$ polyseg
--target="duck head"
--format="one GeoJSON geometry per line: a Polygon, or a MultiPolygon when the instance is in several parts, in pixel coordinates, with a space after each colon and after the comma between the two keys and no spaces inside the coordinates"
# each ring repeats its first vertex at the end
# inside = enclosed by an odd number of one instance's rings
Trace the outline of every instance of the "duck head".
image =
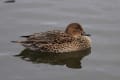
{"type": "Polygon", "coordinates": [[[86,34],[84,30],[80,24],[76,23],[72,23],[68,25],[65,31],[65,33],[69,34],[74,37],[77,38],[81,36],[90,36],[90,34],[86,34]]]}

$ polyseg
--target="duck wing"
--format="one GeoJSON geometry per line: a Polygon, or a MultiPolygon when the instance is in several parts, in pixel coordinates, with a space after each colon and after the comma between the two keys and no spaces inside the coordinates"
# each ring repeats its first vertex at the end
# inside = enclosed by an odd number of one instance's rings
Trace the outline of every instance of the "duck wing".
{"type": "Polygon", "coordinates": [[[72,36],[65,33],[61,31],[56,30],[58,31],[56,31],[55,29],[54,31],[50,31],[38,33],[35,33],[31,35],[23,36],[21,36],[27,39],[23,41],[13,41],[11,42],[18,43],[19,43],[23,45],[23,46],[32,50],[38,50],[43,51],[41,50],[46,51],[46,50],[51,51],[47,49],[50,49],[47,47],[53,47],[53,45],[60,45],[64,43],[68,43],[73,41],[76,39],[72,37],[72,36]]]}
{"type": "Polygon", "coordinates": [[[74,38],[71,36],[61,31],[57,30],[55,30],[51,31],[43,32],[39,33],[35,33],[31,35],[23,36],[21,36],[26,38],[26,41],[31,42],[36,42],[34,43],[38,42],[36,43],[47,44],[49,43],[54,44],[60,44],[73,41],[74,38]]]}

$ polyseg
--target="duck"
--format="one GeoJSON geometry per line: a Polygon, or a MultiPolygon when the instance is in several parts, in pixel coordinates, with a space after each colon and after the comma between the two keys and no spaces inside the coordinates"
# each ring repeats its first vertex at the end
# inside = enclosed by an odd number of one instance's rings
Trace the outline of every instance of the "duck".
{"type": "Polygon", "coordinates": [[[11,41],[14,43],[19,43],[27,49],[34,51],[55,53],[62,53],[71,52],[84,50],[90,48],[91,48],[91,41],[90,34],[86,34],[86,33],[83,28],[79,23],[70,23],[66,28],[64,31],[60,30],[54,30],[43,32],[38,33],[34,33],[30,35],[20,36],[26,39],[22,41],[11,41]]]}

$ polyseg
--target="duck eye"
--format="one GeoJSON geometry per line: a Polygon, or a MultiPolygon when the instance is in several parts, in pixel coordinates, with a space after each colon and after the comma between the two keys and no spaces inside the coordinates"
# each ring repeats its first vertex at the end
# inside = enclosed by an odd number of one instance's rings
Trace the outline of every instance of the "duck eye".
{"type": "Polygon", "coordinates": [[[79,28],[78,30],[77,28],[77,32],[80,32],[79,28]]]}
{"type": "Polygon", "coordinates": [[[73,32],[76,32],[76,30],[73,30],[73,32]]]}

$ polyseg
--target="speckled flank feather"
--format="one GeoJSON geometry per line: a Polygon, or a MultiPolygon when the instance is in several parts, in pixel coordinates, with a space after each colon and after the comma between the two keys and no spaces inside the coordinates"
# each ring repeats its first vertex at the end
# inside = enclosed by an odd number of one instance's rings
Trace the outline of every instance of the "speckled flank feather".
{"type": "MultiPolygon", "coordinates": [[[[44,45],[39,47],[39,50],[43,52],[52,52],[59,53],[68,52],[80,50],[85,50],[86,48],[90,48],[90,41],[89,43],[88,39],[85,39],[88,37],[82,37],[78,39],[72,39],[72,41],[62,43],[58,43],[52,44],[51,43],[47,44],[44,45]]],[[[39,44],[38,43],[38,45],[39,45],[39,44]]]]}
{"type": "MultiPolygon", "coordinates": [[[[34,33],[33,35],[23,36],[21,36],[26,38],[26,40],[24,41],[16,41],[17,43],[21,43],[24,47],[28,48],[28,49],[36,51],[36,50],[42,52],[48,52],[59,53],[70,52],[79,50],[83,50],[91,47],[91,45],[90,38],[87,36],[85,36],[80,33],[83,33],[79,31],[79,35],[78,32],[73,34],[72,33],[72,30],[70,30],[71,32],[67,33],[67,32],[62,31],[58,30],[52,30],[54,31],[50,31],[38,33],[34,33]],[[77,38],[76,35],[76,33],[77,34],[77,38]],[[68,34],[70,33],[72,34],[68,34]]],[[[69,29],[68,28],[70,27],[67,27],[68,31],[69,29]]]]}

